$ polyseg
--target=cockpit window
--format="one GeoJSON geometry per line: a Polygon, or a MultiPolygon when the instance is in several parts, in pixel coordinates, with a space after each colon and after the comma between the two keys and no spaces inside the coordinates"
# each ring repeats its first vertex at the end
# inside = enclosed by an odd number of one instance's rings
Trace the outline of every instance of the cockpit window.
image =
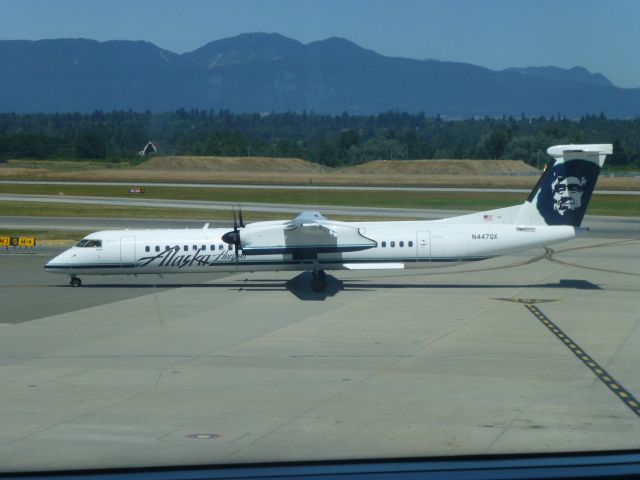
{"type": "Polygon", "coordinates": [[[88,239],[84,239],[77,243],[75,247],[86,248],[92,247],[97,248],[99,248],[103,245],[101,240],[88,239]]]}

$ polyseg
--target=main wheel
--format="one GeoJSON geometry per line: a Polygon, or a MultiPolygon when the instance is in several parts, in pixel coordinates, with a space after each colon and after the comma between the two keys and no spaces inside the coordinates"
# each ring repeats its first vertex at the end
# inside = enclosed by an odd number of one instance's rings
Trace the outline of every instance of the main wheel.
{"type": "Polygon", "coordinates": [[[81,282],[80,278],[76,277],[71,277],[70,281],[70,285],[73,287],[77,287],[81,286],[81,282]]]}

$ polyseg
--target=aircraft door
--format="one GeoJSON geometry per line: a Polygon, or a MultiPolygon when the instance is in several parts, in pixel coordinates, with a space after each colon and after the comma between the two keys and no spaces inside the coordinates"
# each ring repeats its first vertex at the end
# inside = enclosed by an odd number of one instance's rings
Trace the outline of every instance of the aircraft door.
{"type": "Polygon", "coordinates": [[[127,267],[135,266],[135,237],[131,236],[125,236],[120,238],[120,262],[121,266],[125,271],[129,269],[127,267]]]}
{"type": "Polygon", "coordinates": [[[431,256],[431,246],[430,231],[416,231],[416,239],[417,259],[424,261],[429,261],[431,256]]]}

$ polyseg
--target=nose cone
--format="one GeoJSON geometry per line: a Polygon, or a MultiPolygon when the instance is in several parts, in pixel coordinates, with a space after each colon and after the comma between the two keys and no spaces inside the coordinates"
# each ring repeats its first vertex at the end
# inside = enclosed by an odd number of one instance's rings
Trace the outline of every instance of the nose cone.
{"type": "Polygon", "coordinates": [[[222,237],[223,242],[227,243],[228,244],[238,244],[240,241],[240,236],[238,231],[237,230],[233,230],[224,234],[222,237]]]}
{"type": "Polygon", "coordinates": [[[51,272],[59,272],[66,271],[68,266],[68,250],[63,252],[52,259],[44,265],[44,270],[51,272]]]}

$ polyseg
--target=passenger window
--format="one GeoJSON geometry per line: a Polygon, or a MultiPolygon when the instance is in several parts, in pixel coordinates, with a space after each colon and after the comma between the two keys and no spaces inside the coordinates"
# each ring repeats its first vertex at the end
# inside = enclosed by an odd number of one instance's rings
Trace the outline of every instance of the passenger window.
{"type": "Polygon", "coordinates": [[[381,245],[384,249],[386,246],[386,241],[382,241],[381,244],[381,245]]]}
{"type": "Polygon", "coordinates": [[[145,246],[145,252],[150,252],[150,248],[149,246],[145,246]]]}
{"type": "Polygon", "coordinates": [[[188,247],[189,246],[185,245],[184,244],[183,249],[185,252],[188,251],[188,247]]]}
{"type": "Polygon", "coordinates": [[[155,251],[158,252],[160,251],[160,246],[155,246],[155,251]]]}
{"type": "Polygon", "coordinates": [[[205,251],[206,250],[206,246],[204,245],[202,245],[201,248],[202,251],[205,251]]]}
{"type": "Polygon", "coordinates": [[[169,251],[170,249],[170,248],[167,244],[165,247],[165,251],[169,251]]]}
{"type": "Polygon", "coordinates": [[[408,244],[409,247],[413,247],[413,242],[411,241],[409,241],[408,244]]]}
{"type": "Polygon", "coordinates": [[[400,241],[399,243],[399,247],[404,247],[404,241],[400,241]]]}
{"type": "Polygon", "coordinates": [[[395,241],[391,241],[390,243],[390,247],[395,247],[395,241]]]}
{"type": "Polygon", "coordinates": [[[198,250],[197,245],[192,245],[192,249],[195,251],[198,250]]]}
{"type": "Polygon", "coordinates": [[[223,246],[221,243],[219,246],[219,250],[223,250],[223,246]]]}
{"type": "Polygon", "coordinates": [[[215,249],[215,245],[210,245],[210,251],[214,251],[215,249]]]}
{"type": "Polygon", "coordinates": [[[228,245],[228,250],[232,250],[233,249],[233,245],[231,244],[228,245]]]}

